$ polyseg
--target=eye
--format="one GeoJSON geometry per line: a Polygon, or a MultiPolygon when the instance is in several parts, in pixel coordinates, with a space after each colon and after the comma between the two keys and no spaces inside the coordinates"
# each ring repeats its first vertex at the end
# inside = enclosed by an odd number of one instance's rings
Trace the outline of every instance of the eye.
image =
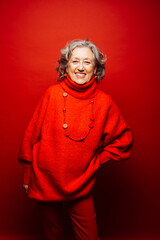
{"type": "Polygon", "coordinates": [[[85,64],[89,65],[90,63],[90,61],[84,61],[85,64]]]}
{"type": "Polygon", "coordinates": [[[77,62],[78,64],[78,60],[73,60],[72,63],[76,64],[77,62]]]}

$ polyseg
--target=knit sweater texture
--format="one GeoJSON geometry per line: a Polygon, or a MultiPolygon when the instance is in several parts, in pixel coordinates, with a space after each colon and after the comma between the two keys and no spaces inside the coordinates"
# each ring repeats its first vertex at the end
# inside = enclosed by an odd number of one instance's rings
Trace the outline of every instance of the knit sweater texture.
{"type": "Polygon", "coordinates": [[[129,158],[131,152],[131,148],[133,140],[132,132],[124,120],[118,108],[110,96],[97,88],[96,80],[93,77],[90,82],[83,85],[79,85],[74,82],[67,76],[63,81],[49,87],[42,97],[25,132],[18,157],[19,162],[24,166],[24,183],[29,184],[28,195],[31,198],[44,201],[62,201],[75,199],[86,195],[90,192],[94,185],[97,171],[102,164],[110,160],[123,160],[129,158]]]}

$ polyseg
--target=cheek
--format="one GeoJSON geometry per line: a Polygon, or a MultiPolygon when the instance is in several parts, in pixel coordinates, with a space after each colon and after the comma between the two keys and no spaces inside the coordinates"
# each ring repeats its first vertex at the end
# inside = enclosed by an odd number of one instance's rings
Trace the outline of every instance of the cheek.
{"type": "Polygon", "coordinates": [[[71,65],[70,65],[66,68],[67,72],[73,73],[71,72],[73,72],[75,68],[71,65]]]}
{"type": "Polygon", "coordinates": [[[93,68],[89,68],[88,71],[88,73],[93,74],[91,75],[95,74],[96,70],[93,68]]]}

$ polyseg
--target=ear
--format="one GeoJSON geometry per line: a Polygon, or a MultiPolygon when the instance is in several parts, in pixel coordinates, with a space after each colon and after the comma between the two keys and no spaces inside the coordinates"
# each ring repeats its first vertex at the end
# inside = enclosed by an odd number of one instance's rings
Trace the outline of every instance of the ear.
{"type": "Polygon", "coordinates": [[[95,68],[94,71],[94,76],[96,74],[97,68],[95,68]]]}

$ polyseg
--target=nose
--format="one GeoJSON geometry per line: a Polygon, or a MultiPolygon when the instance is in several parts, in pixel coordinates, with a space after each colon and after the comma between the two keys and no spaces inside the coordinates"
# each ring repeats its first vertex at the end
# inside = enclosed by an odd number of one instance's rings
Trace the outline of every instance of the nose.
{"type": "Polygon", "coordinates": [[[84,70],[83,63],[81,60],[78,65],[78,70],[83,71],[84,70]]]}

